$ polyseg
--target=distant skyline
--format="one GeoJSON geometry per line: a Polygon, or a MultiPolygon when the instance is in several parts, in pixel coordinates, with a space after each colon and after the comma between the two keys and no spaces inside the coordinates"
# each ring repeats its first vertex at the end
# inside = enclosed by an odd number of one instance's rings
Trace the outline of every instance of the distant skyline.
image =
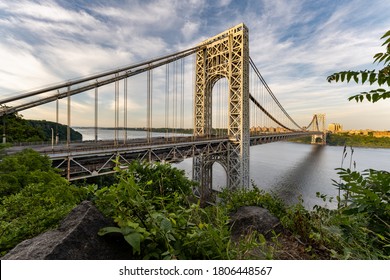
{"type": "MultiPolygon", "coordinates": [[[[349,96],[368,90],[369,86],[341,83],[328,83],[326,77],[335,72],[349,70],[380,69],[381,65],[373,64],[373,55],[383,50],[381,37],[390,27],[390,0],[317,0],[218,0],[214,1],[198,0],[121,0],[117,1],[55,0],[29,1],[0,1],[0,99],[11,96],[17,93],[135,63],[182,50],[196,45],[202,41],[242,22],[249,28],[250,55],[277,98],[291,116],[301,125],[307,124],[314,113],[326,113],[327,123],[340,123],[344,129],[359,129],[390,130],[389,115],[390,104],[388,100],[375,103],[348,101],[349,96]]],[[[93,126],[93,93],[89,92],[72,98],[72,126],[93,126]]],[[[128,108],[135,123],[129,122],[128,126],[142,126],[142,121],[145,117],[145,83],[142,77],[132,83],[128,108]]],[[[103,89],[99,101],[100,118],[98,123],[102,126],[113,126],[114,118],[112,112],[114,101],[111,88],[103,89]]],[[[27,118],[55,120],[55,103],[20,112],[27,118]]],[[[191,73],[186,78],[186,106],[191,106],[191,73]]],[[[66,116],[62,114],[59,121],[66,124],[66,116]]],[[[190,70],[192,61],[188,60],[185,67],[190,70]]],[[[155,90],[155,97],[157,103],[159,91],[155,90]]],[[[190,115],[185,126],[191,125],[190,115]]],[[[63,111],[65,101],[60,104],[63,111]]],[[[154,86],[159,87],[158,80],[154,86]]]]}

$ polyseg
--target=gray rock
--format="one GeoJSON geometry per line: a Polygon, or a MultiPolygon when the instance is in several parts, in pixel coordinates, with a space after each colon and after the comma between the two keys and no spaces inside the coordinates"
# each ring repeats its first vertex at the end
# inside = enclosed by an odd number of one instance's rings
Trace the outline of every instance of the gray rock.
{"type": "Polygon", "coordinates": [[[244,206],[239,208],[236,212],[231,215],[231,232],[233,240],[237,240],[242,236],[254,231],[256,231],[262,234],[267,238],[272,237],[272,231],[276,231],[274,232],[277,233],[281,232],[282,227],[278,218],[273,215],[266,209],[260,207],[254,206],[244,206]]]}
{"type": "Polygon", "coordinates": [[[130,259],[132,250],[130,246],[124,240],[122,235],[103,237],[96,235],[100,228],[107,226],[112,226],[112,222],[104,217],[90,201],[84,201],[72,210],[70,214],[63,220],[58,229],[45,232],[31,239],[26,240],[22,242],[4,256],[2,259],[27,260],[57,259],[66,260],[88,260],[111,259],[130,259]]]}

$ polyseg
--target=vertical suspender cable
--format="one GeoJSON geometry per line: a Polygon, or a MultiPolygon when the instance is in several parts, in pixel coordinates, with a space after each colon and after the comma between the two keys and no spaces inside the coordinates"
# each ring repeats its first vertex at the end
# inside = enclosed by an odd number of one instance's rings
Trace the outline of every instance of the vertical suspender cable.
{"type": "Polygon", "coordinates": [[[150,137],[153,137],[153,104],[153,73],[153,69],[151,69],[150,72],[150,105],[150,115],[149,119],[150,125],[149,123],[150,131],[150,137]]]}
{"type": "Polygon", "coordinates": [[[71,139],[70,134],[71,116],[71,97],[69,93],[70,93],[70,88],[68,85],[67,100],[67,147],[69,148],[70,143],[71,139]]]}
{"type": "Polygon", "coordinates": [[[147,72],[147,140],[149,144],[151,141],[152,133],[151,135],[152,123],[152,69],[149,69],[147,72]]]}
{"type": "Polygon", "coordinates": [[[59,119],[59,100],[57,97],[56,102],[56,129],[55,134],[56,136],[55,140],[55,144],[57,145],[59,141],[59,133],[58,129],[59,119]]]}
{"type": "Polygon", "coordinates": [[[126,144],[127,138],[127,113],[128,93],[128,89],[127,84],[128,80],[126,77],[124,80],[124,121],[123,125],[124,135],[123,143],[126,144]]]}
{"type": "Polygon", "coordinates": [[[169,64],[166,64],[166,69],[165,86],[165,137],[168,138],[169,136],[169,97],[169,64]]]}
{"type": "Polygon", "coordinates": [[[98,140],[98,87],[95,87],[95,107],[94,118],[95,116],[94,124],[95,140],[96,143],[98,140]]]}
{"type": "Polygon", "coordinates": [[[150,68],[147,72],[147,126],[147,142],[150,143],[150,68]]]}
{"type": "Polygon", "coordinates": [[[172,115],[173,113],[173,137],[175,140],[176,136],[177,117],[177,61],[176,61],[172,63],[174,67],[173,72],[174,76],[173,77],[173,107],[172,111],[173,109],[172,115]]]}
{"type": "MultiPolygon", "coordinates": [[[[115,129],[114,144],[117,145],[118,143],[118,135],[119,117],[119,81],[117,78],[115,81],[115,129]]],[[[117,77],[118,77],[118,73],[114,75],[117,77]]]]}
{"type": "Polygon", "coordinates": [[[182,58],[181,61],[181,104],[180,121],[180,128],[183,129],[184,129],[184,80],[185,82],[184,75],[184,59],[186,58],[182,58]]]}
{"type": "Polygon", "coordinates": [[[68,86],[67,95],[67,145],[68,149],[67,166],[67,179],[70,180],[70,171],[71,159],[69,154],[70,142],[70,134],[71,116],[71,101],[70,90],[70,86],[68,86]]]}

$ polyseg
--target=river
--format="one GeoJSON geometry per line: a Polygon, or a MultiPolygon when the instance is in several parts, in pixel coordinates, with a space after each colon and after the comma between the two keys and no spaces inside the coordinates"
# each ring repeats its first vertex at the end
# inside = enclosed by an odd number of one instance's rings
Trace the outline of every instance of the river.
{"type": "MultiPolygon", "coordinates": [[[[335,207],[336,203],[324,202],[315,196],[317,192],[331,196],[336,197],[337,193],[336,187],[332,185],[332,179],[338,180],[336,168],[340,167],[343,151],[343,147],[337,146],[323,146],[302,144],[287,142],[277,142],[250,147],[250,178],[258,187],[265,190],[276,194],[288,204],[296,203],[300,196],[306,208],[310,209],[316,204],[333,208],[335,207]]],[[[351,148],[347,147],[347,157],[345,158],[343,167],[348,168],[352,162],[356,161],[356,170],[361,171],[370,168],[390,171],[390,149],[362,148],[353,147],[354,150],[351,162],[351,148]]],[[[218,189],[222,187],[226,184],[226,175],[224,169],[218,164],[213,165],[213,188],[218,189]]],[[[175,166],[186,171],[187,176],[191,178],[192,170],[192,159],[187,159],[175,166]]],[[[83,134],[83,140],[94,140],[94,129],[82,129],[74,128],[78,131],[83,134]]],[[[114,135],[114,130],[101,130],[99,133],[99,139],[112,139],[114,135]]],[[[146,132],[138,131],[128,131],[128,138],[137,138],[146,136],[146,132]]],[[[153,133],[153,136],[164,136],[164,133],[153,133]]]]}

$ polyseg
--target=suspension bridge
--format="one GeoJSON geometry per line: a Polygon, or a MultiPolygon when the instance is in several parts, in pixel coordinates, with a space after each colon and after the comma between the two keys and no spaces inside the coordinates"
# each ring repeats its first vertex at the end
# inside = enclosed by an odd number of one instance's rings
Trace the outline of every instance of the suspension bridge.
{"type": "MultiPolygon", "coordinates": [[[[36,107],[49,103],[55,103],[55,121],[59,123],[59,101],[66,101],[67,137],[65,144],[53,139],[51,145],[30,145],[29,147],[49,156],[55,167],[60,169],[68,180],[74,180],[113,173],[115,167],[124,167],[134,159],[167,162],[177,162],[187,158],[193,158],[193,179],[199,183],[204,193],[212,189],[212,167],[215,162],[220,163],[227,173],[227,188],[249,187],[250,177],[249,163],[250,146],[285,140],[298,137],[311,136],[313,144],[324,144],[326,139],[324,114],[314,114],[306,126],[299,126],[279,102],[265,81],[249,54],[248,29],[243,23],[202,42],[195,47],[140,63],[38,89],[0,100],[0,117],[36,107]],[[94,140],[77,143],[71,141],[70,136],[72,105],[72,96],[85,94],[93,100],[94,140]],[[98,104],[102,87],[113,96],[114,140],[99,140],[99,115],[102,111],[98,104]],[[146,90],[140,95],[144,96],[144,123],[133,123],[129,116],[128,102],[134,88],[128,85],[136,77],[141,75],[145,76],[146,90]],[[190,94],[185,89],[185,61],[189,56],[193,59],[192,90],[190,94]],[[128,126],[145,127],[145,138],[128,139],[128,126]],[[179,129],[184,128],[187,118],[192,122],[192,135],[178,134],[179,129]],[[156,137],[152,129],[159,126],[163,128],[164,136],[156,137]],[[192,99],[192,108],[185,108],[185,100],[191,94],[192,99]],[[160,80],[158,89],[154,86],[157,76],[160,80]]],[[[9,154],[20,149],[16,146],[8,149],[9,154]]]]}

